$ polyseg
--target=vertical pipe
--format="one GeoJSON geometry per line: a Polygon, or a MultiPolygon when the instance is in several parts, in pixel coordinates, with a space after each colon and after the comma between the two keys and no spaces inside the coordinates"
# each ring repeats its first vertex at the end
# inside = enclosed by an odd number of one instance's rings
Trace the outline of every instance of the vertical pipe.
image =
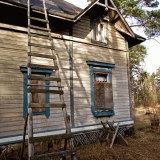
{"type": "MultiPolygon", "coordinates": [[[[50,114],[50,108],[46,108],[45,110],[46,114],[46,117],[49,118],[50,114]]],[[[46,93],[46,103],[50,103],[50,94],[46,93]]],[[[50,81],[46,81],[46,85],[49,85],[47,86],[46,86],[46,90],[49,90],[50,81]]],[[[46,73],[46,77],[49,77],[51,75],[47,74],[46,73]]]]}
{"type": "MultiPolygon", "coordinates": [[[[75,126],[74,121],[74,96],[73,81],[73,41],[69,41],[69,58],[70,72],[70,106],[71,120],[72,127],[73,127],[75,126]]],[[[70,32],[69,34],[71,39],[72,39],[72,25],[70,29],[69,33],[70,32]]]]}

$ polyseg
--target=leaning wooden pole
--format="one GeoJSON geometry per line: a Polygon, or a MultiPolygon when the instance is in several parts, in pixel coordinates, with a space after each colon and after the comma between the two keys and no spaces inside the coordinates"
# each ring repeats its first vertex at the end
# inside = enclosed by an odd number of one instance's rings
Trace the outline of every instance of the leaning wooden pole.
{"type": "Polygon", "coordinates": [[[20,160],[23,160],[23,154],[24,150],[25,138],[27,126],[28,118],[28,114],[27,112],[24,126],[23,137],[22,143],[21,150],[20,160]]]}
{"type": "MultiPolygon", "coordinates": [[[[29,138],[32,137],[33,137],[33,119],[32,112],[32,108],[29,108],[28,106],[28,114],[29,112],[28,121],[28,160],[30,160],[30,157],[34,155],[34,148],[33,143],[29,143],[29,138]]],[[[28,44],[31,43],[30,28],[30,0],[28,0],[28,44]]],[[[32,102],[31,93],[28,93],[28,104],[32,102]]],[[[28,67],[27,74],[28,72],[28,77],[31,73],[31,68],[27,66],[28,67]]],[[[31,56],[28,56],[28,64],[32,63],[31,62],[31,56]]],[[[31,51],[31,46],[28,45],[28,53],[32,52],[31,51]]],[[[30,86],[30,81],[28,78],[28,87],[27,87],[29,90],[30,86]]]]}

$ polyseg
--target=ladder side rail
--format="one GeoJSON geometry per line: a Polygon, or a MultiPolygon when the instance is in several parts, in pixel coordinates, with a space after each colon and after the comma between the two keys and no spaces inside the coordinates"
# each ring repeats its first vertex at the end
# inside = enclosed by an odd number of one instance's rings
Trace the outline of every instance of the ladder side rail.
{"type": "MultiPolygon", "coordinates": [[[[66,108],[62,108],[62,110],[64,118],[66,128],[66,132],[67,134],[71,134],[70,122],[68,121],[68,117],[67,113],[66,108]]],[[[48,22],[48,16],[46,7],[45,2],[45,0],[43,0],[44,11],[45,15],[45,18],[48,22]]],[[[59,95],[60,96],[60,100],[62,103],[66,103],[64,101],[64,97],[63,95],[59,95]]],[[[56,70],[55,73],[56,76],[59,77],[59,70],[56,70]]],[[[54,47],[53,40],[53,39],[51,39],[50,42],[51,46],[54,47]]],[[[48,31],[49,37],[49,38],[53,38],[51,37],[51,33],[50,30],[48,31]]],[[[52,55],[55,55],[56,57],[55,50],[52,50],[52,55]]],[[[50,28],[49,23],[45,24],[47,25],[47,29],[51,29],[50,28]]],[[[57,61],[55,60],[53,60],[55,66],[57,66],[57,61]]],[[[61,86],[61,82],[57,82],[57,85],[60,86],[61,86]]],[[[58,87],[59,90],[63,89],[59,87],[58,87]]]]}
{"type": "MultiPolygon", "coordinates": [[[[28,110],[28,114],[29,112],[28,119],[28,159],[30,160],[30,157],[34,155],[34,148],[33,143],[29,143],[29,138],[32,137],[33,137],[33,121],[32,108],[29,108],[27,104],[28,110]]],[[[28,0],[28,34],[30,34],[30,28],[29,26],[31,22],[29,18],[30,16],[30,0],[28,0]]],[[[28,104],[32,102],[32,100],[31,93],[27,93],[28,99],[28,104]]],[[[27,64],[28,69],[27,67],[27,71],[28,77],[31,73],[31,69],[27,64]]],[[[31,56],[28,56],[28,64],[31,63],[31,56]]],[[[28,43],[32,42],[31,41],[31,36],[28,35],[28,43]]],[[[28,52],[31,52],[31,46],[28,46],[28,52]]],[[[28,84],[30,84],[31,80],[28,79],[28,84]]],[[[26,87],[29,89],[31,86],[26,87]]]]}

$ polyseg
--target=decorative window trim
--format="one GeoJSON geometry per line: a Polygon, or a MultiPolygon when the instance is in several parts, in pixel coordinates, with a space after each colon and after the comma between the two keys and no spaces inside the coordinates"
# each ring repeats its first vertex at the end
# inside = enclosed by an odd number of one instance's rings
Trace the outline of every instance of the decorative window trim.
{"type": "Polygon", "coordinates": [[[91,95],[91,110],[94,116],[97,117],[110,116],[114,115],[114,106],[112,109],[105,111],[100,111],[100,109],[95,108],[94,103],[94,89],[93,74],[96,72],[108,73],[109,74],[110,82],[111,84],[112,82],[112,69],[114,68],[115,64],[101,62],[93,61],[88,60],[88,61],[85,62],[89,65],[90,71],[90,79],[91,95]]]}
{"type": "MultiPolygon", "coordinates": [[[[28,80],[27,76],[28,78],[27,71],[27,67],[21,66],[20,65],[20,70],[23,74],[23,118],[26,118],[26,114],[28,113],[28,109],[27,104],[28,106],[27,91],[27,85],[28,81],[27,78],[28,80]]],[[[34,68],[36,69],[32,69],[32,73],[38,73],[45,74],[46,77],[49,77],[53,70],[49,69],[38,69],[34,68]]],[[[45,114],[47,118],[50,116],[50,108],[46,108],[44,112],[34,112],[33,115],[41,115],[45,114]]],[[[46,103],[49,103],[50,99],[50,95],[48,94],[46,94],[46,103]]],[[[51,83],[48,81],[46,81],[46,85],[50,85],[49,84],[51,83]]],[[[46,89],[49,89],[49,87],[47,86],[46,89]]]]}

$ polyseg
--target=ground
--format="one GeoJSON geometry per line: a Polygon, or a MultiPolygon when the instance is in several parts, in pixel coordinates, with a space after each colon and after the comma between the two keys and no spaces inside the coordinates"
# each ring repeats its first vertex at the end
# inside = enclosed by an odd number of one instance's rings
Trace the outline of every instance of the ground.
{"type": "Polygon", "coordinates": [[[83,146],[79,148],[77,148],[77,154],[78,160],[160,160],[160,129],[156,127],[151,127],[150,118],[151,115],[146,114],[146,110],[143,108],[138,108],[133,111],[134,113],[134,118],[135,122],[134,129],[135,133],[134,135],[130,137],[126,137],[126,141],[127,140],[129,144],[127,147],[125,144],[121,143],[114,144],[112,149],[108,148],[110,147],[104,143],[97,142],[96,144],[92,144],[87,146],[83,146]]]}
{"type": "MultiPolygon", "coordinates": [[[[97,141],[97,143],[92,144],[79,147],[75,148],[77,149],[77,160],[160,160],[160,129],[151,127],[148,113],[146,116],[145,111],[143,108],[139,108],[134,111],[135,127],[135,133],[134,135],[130,137],[126,137],[126,141],[127,140],[129,144],[127,147],[126,145],[122,143],[118,143],[114,144],[112,149],[110,149],[108,145],[107,146],[105,142],[101,142],[97,141]]],[[[0,156],[0,160],[19,160],[20,150],[21,143],[20,145],[19,143],[19,149],[16,150],[18,151],[9,150],[11,151],[7,153],[3,152],[0,156]]],[[[27,154],[25,150],[25,158],[27,154]]],[[[42,149],[45,146],[43,145],[42,149]]],[[[14,148],[13,145],[12,148],[14,148]]]]}
{"type": "Polygon", "coordinates": [[[131,137],[127,137],[126,140],[128,141],[129,145],[127,146],[123,144],[114,144],[112,149],[111,149],[104,143],[100,143],[100,142],[86,146],[78,148],[77,150],[77,154],[78,160],[160,160],[160,133],[155,128],[154,130],[149,126],[137,125],[135,128],[135,135],[131,137]]]}

